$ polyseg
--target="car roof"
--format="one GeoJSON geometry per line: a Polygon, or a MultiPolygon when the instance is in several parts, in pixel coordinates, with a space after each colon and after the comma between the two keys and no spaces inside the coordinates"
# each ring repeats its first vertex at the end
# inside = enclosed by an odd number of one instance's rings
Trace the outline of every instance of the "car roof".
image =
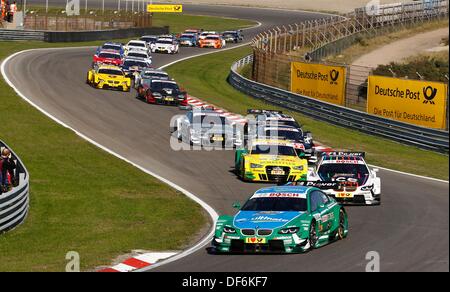
{"type": "Polygon", "coordinates": [[[288,146],[293,147],[293,143],[289,141],[285,140],[277,139],[273,139],[269,138],[265,139],[258,138],[250,141],[251,146],[260,145],[273,145],[288,146]]]}
{"type": "Polygon", "coordinates": [[[99,53],[108,53],[118,55],[120,56],[120,54],[117,50],[105,49],[104,50],[100,50],[99,53]]]}
{"type": "Polygon", "coordinates": [[[127,43],[129,44],[133,42],[138,43],[144,43],[144,44],[147,42],[140,40],[131,40],[127,43]]]}
{"type": "Polygon", "coordinates": [[[320,164],[361,164],[365,165],[365,161],[363,157],[359,156],[347,155],[326,155],[322,157],[320,164]]]}
{"type": "Polygon", "coordinates": [[[269,123],[264,125],[264,130],[271,130],[288,131],[295,132],[299,132],[301,131],[297,128],[292,126],[280,125],[274,126],[269,123]]]}
{"type": "Polygon", "coordinates": [[[155,73],[168,75],[168,73],[159,69],[154,69],[152,70],[146,70],[142,72],[145,74],[146,74],[149,73],[147,74],[155,73]]]}
{"type": "Polygon", "coordinates": [[[107,69],[120,70],[121,72],[121,68],[119,66],[111,65],[101,65],[97,68],[100,69],[107,69]]]}
{"type": "Polygon", "coordinates": [[[122,44],[120,43],[111,42],[107,42],[105,43],[101,46],[107,45],[122,46],[122,44]]]}
{"type": "Polygon", "coordinates": [[[128,54],[131,53],[148,54],[146,52],[142,50],[132,49],[128,51],[128,54]]]}
{"type": "Polygon", "coordinates": [[[272,187],[268,187],[260,189],[255,192],[251,198],[265,197],[280,198],[303,198],[305,199],[307,194],[310,189],[312,189],[311,187],[299,186],[276,186],[272,187]]]}
{"type": "Polygon", "coordinates": [[[170,80],[169,80],[154,79],[153,78],[152,83],[160,82],[161,83],[166,83],[177,84],[176,81],[170,80]]]}

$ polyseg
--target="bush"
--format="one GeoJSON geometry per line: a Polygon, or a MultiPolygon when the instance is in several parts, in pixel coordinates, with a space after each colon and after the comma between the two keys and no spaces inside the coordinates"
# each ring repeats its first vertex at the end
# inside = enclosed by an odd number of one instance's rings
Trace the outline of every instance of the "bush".
{"type": "Polygon", "coordinates": [[[419,76],[415,73],[417,72],[427,80],[432,81],[449,82],[445,76],[445,75],[449,73],[449,66],[448,59],[441,58],[436,56],[419,56],[405,63],[400,63],[392,62],[388,65],[381,65],[376,68],[373,72],[374,75],[389,76],[393,76],[389,69],[391,69],[399,78],[406,77],[410,79],[419,79],[419,76]]]}

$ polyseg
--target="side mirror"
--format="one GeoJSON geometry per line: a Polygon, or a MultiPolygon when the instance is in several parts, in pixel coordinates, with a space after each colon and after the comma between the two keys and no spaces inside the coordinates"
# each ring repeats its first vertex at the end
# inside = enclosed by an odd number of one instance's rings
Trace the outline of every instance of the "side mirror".
{"type": "Polygon", "coordinates": [[[240,202],[237,201],[233,203],[232,207],[239,210],[240,208],[241,210],[241,206],[240,202]]]}

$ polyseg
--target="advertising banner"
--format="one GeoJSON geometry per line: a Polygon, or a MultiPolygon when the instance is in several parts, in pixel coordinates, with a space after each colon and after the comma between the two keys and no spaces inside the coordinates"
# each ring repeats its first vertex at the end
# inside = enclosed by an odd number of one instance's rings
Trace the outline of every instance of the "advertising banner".
{"type": "Polygon", "coordinates": [[[332,66],[312,63],[292,62],[291,65],[291,91],[299,94],[327,102],[340,105],[344,105],[346,74],[346,68],[343,66],[332,66]]]}
{"type": "Polygon", "coordinates": [[[382,117],[418,125],[431,128],[445,129],[446,125],[446,113],[447,85],[444,83],[419,80],[410,80],[380,76],[369,76],[368,83],[367,112],[382,117]]]}
{"type": "Polygon", "coordinates": [[[181,5],[176,5],[156,4],[148,4],[147,7],[147,12],[172,13],[181,13],[183,9],[183,6],[181,5]]]}

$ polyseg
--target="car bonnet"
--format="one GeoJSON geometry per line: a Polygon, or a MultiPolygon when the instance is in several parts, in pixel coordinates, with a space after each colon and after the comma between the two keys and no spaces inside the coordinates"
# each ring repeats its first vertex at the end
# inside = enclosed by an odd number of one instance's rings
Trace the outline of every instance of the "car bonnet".
{"type": "Polygon", "coordinates": [[[303,214],[305,212],[283,211],[240,211],[235,217],[233,222],[234,226],[240,229],[272,229],[279,228],[287,224],[295,218],[303,214]]]}

